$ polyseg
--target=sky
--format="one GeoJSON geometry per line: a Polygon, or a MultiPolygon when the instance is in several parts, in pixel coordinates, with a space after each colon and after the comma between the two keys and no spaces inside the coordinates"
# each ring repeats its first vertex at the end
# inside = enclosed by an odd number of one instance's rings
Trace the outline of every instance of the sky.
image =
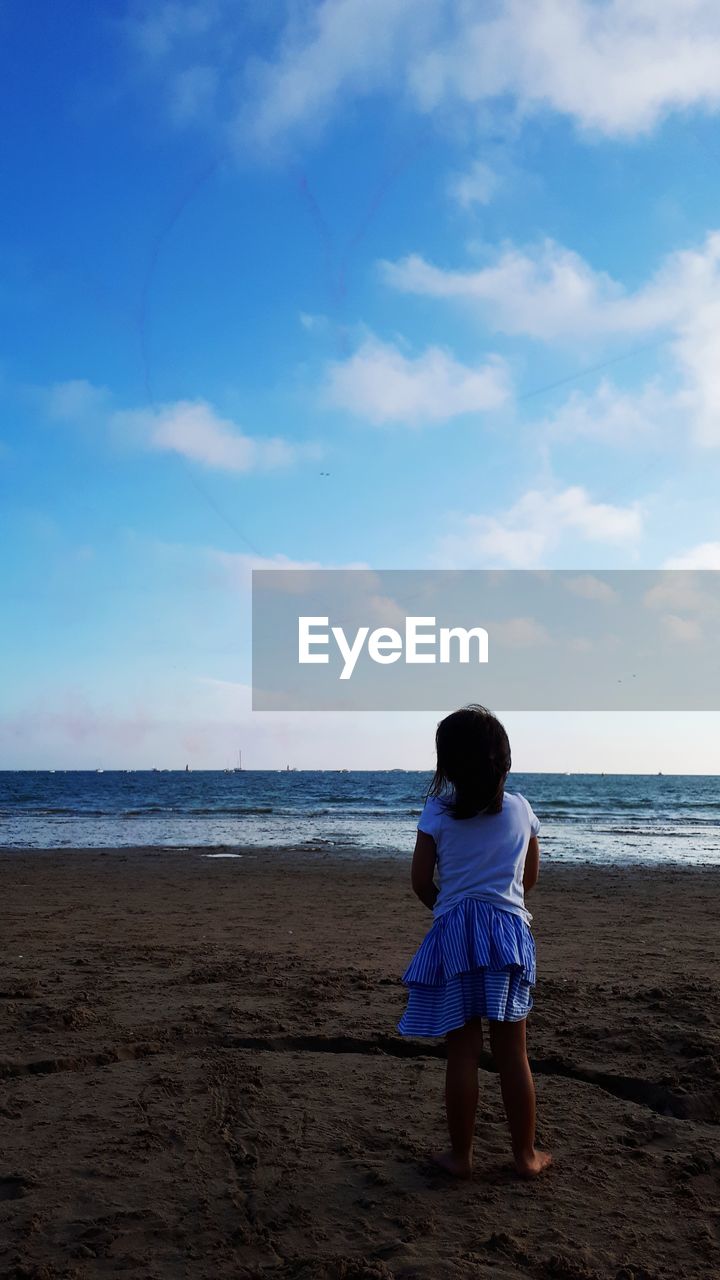
{"type": "MultiPolygon", "coordinates": [[[[226,767],[242,748],[247,767],[429,767],[435,714],[252,714],[250,707],[250,572],[253,567],[720,569],[720,10],[713,0],[500,0],[480,7],[461,0],[164,0],[46,7],[0,0],[0,108],[5,126],[0,220],[0,768],[226,767]]],[[[720,714],[508,714],[517,768],[720,773],[720,714]]]]}

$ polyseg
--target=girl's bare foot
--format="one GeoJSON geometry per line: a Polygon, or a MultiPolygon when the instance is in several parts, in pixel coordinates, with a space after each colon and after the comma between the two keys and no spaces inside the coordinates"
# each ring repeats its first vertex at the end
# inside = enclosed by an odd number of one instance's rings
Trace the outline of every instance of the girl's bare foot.
{"type": "Polygon", "coordinates": [[[520,1176],[527,1178],[532,1178],[537,1176],[546,1170],[552,1163],[552,1157],[549,1153],[534,1150],[526,1155],[515,1157],[515,1163],[516,1169],[520,1176]]]}
{"type": "Polygon", "coordinates": [[[437,1165],[445,1172],[456,1178],[467,1179],[471,1177],[472,1173],[472,1165],[469,1158],[461,1158],[457,1156],[451,1150],[433,1155],[433,1162],[437,1165]]]}

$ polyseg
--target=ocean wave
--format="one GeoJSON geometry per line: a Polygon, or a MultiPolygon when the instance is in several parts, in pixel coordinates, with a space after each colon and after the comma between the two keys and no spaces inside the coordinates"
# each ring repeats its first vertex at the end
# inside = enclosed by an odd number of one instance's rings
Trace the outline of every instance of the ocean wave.
{"type": "MultiPolygon", "coordinates": [[[[0,774],[0,843],[5,847],[188,845],[248,845],[310,849],[378,851],[405,856],[412,843],[429,778],[425,772],[402,776],[379,772],[336,775],[310,771],[294,773],[114,773],[108,770],[101,777],[93,773],[0,774]]],[[[661,860],[678,864],[712,856],[720,863],[720,778],[610,777],[568,775],[515,776],[509,786],[527,796],[542,822],[541,839],[553,860],[611,862],[661,860]]]]}

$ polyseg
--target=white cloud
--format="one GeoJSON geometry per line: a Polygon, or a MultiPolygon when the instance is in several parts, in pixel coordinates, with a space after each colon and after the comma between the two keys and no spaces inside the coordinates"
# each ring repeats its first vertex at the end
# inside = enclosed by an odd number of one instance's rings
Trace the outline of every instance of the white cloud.
{"type": "Polygon", "coordinates": [[[322,314],[299,312],[299,321],[303,329],[309,332],[318,331],[325,331],[328,327],[328,321],[326,316],[322,314]]]}
{"type": "Polygon", "coordinates": [[[720,445],[720,304],[711,300],[699,304],[683,323],[672,347],[684,376],[685,386],[680,398],[680,407],[693,423],[695,436],[699,444],[709,447],[720,445]]]}
{"type": "Polygon", "coordinates": [[[209,468],[241,473],[287,466],[302,457],[316,458],[322,455],[319,447],[311,443],[295,444],[278,437],[249,436],[233,421],[220,415],[206,400],[180,401],[139,409],[120,410],[112,408],[112,394],[105,388],[94,386],[86,380],[72,380],[41,389],[33,389],[33,395],[40,400],[49,416],[53,419],[87,425],[107,425],[123,443],[155,451],[175,453],[209,468]]]}
{"type": "Polygon", "coordinates": [[[144,56],[155,59],[160,59],[177,50],[178,45],[188,42],[194,50],[197,40],[214,24],[219,12],[218,5],[212,0],[202,0],[201,4],[193,0],[167,0],[166,3],[156,4],[126,21],[126,30],[131,39],[144,56]]]}
{"type": "Polygon", "coordinates": [[[651,384],[637,396],[624,396],[606,383],[590,400],[572,396],[551,425],[557,432],[608,437],[652,430],[656,422],[671,410],[691,423],[695,439],[703,446],[720,445],[720,238],[720,231],[711,231],[699,248],[671,252],[652,277],[632,293],[604,272],[597,272],[576,253],[548,239],[534,250],[505,246],[491,264],[472,270],[441,269],[417,255],[380,265],[385,279],[393,287],[407,293],[459,301],[473,307],[486,325],[505,334],[526,336],[546,343],[656,336],[667,338],[680,382],[668,396],[651,384]]]}
{"type": "Polygon", "coordinates": [[[632,293],[605,272],[595,270],[580,255],[548,238],[533,248],[522,249],[510,244],[502,247],[493,263],[471,270],[440,268],[413,254],[397,262],[383,262],[379,265],[387,283],[405,293],[472,303],[491,327],[505,333],[532,337],[544,341],[647,334],[673,329],[680,333],[696,324],[698,308],[715,305],[720,279],[720,231],[711,231],[700,248],[669,253],[654,276],[632,293]]]}
{"type": "Polygon", "coordinates": [[[703,632],[701,625],[695,619],[687,619],[677,615],[667,615],[661,616],[661,622],[667,634],[672,640],[682,643],[692,643],[702,638],[703,632]]]}
{"type": "Polygon", "coordinates": [[[642,0],[506,0],[488,16],[472,6],[459,6],[455,30],[450,38],[431,49],[408,69],[420,105],[427,111],[456,101],[476,106],[489,98],[512,94],[524,114],[550,109],[571,118],[581,127],[612,136],[632,135],[651,130],[668,112],[690,108],[715,110],[720,102],[720,14],[714,0],[663,0],[659,5],[642,0]]]}
{"type": "Polygon", "coordinates": [[[667,559],[663,567],[669,570],[720,570],[720,542],[704,542],[685,552],[667,559]]]}
{"type": "Polygon", "coordinates": [[[497,641],[504,647],[516,649],[534,648],[549,643],[551,638],[546,627],[531,617],[523,616],[488,622],[488,630],[492,644],[497,641]]]}
{"type": "Polygon", "coordinates": [[[211,112],[218,87],[218,72],[213,66],[195,65],[178,72],[169,88],[170,95],[169,108],[171,117],[176,124],[181,125],[189,123],[205,116],[211,112]]]}
{"type": "Polygon", "coordinates": [[[41,394],[50,417],[60,421],[84,421],[94,416],[106,408],[110,398],[110,393],[106,388],[98,387],[83,379],[77,379],[54,384],[41,394]]]}
{"type": "Polygon", "coordinates": [[[579,486],[572,486],[560,491],[530,490],[501,516],[467,515],[461,520],[459,530],[442,538],[438,546],[437,561],[445,568],[498,567],[530,568],[540,564],[544,556],[555,549],[567,534],[586,541],[625,546],[634,543],[641,535],[643,524],[642,513],[638,504],[623,507],[593,501],[585,489],[579,486]]]}
{"type": "Polygon", "coordinates": [[[486,6],[443,0],[319,0],[287,7],[287,20],[278,32],[275,7],[239,6],[232,0],[209,0],[204,4],[177,1],[156,6],[128,24],[134,47],[161,72],[164,89],[174,95],[173,77],[202,60],[221,69],[227,91],[223,96],[232,106],[217,123],[230,126],[237,138],[267,148],[299,131],[319,133],[335,121],[345,105],[375,95],[396,96],[423,115],[458,113],[475,121],[489,107],[513,111],[518,118],[551,111],[571,119],[580,129],[612,137],[645,134],[673,111],[716,111],[720,103],[720,12],[714,0],[510,0],[486,6]],[[266,25],[267,57],[247,60],[248,41],[228,38],[257,23],[266,25]]]}
{"type": "Polygon", "coordinates": [[[331,364],[327,373],[323,396],[325,403],[364,418],[375,425],[402,423],[415,426],[446,421],[463,414],[488,411],[501,407],[511,396],[506,364],[497,357],[488,357],[485,363],[476,367],[464,366],[441,348],[431,347],[418,357],[407,357],[395,346],[373,338],[365,341],[349,359],[331,364]]]}
{"type": "Polygon", "coordinates": [[[609,602],[615,599],[617,594],[609,583],[591,574],[585,574],[565,580],[564,584],[567,590],[585,599],[601,602],[609,602]]]}
{"type": "Polygon", "coordinates": [[[626,444],[656,437],[660,429],[670,425],[669,419],[671,414],[677,419],[677,397],[663,394],[659,387],[651,384],[634,393],[623,392],[608,380],[603,380],[591,394],[576,391],[571,393],[559,409],[539,425],[544,435],[552,439],[588,438],[614,444],[626,444]]]}
{"type": "Polygon", "coordinates": [[[483,205],[490,203],[498,188],[500,181],[497,174],[486,164],[481,161],[475,161],[466,172],[452,175],[448,184],[448,193],[451,199],[464,209],[469,209],[476,204],[483,205]]]}
{"type": "Polygon", "coordinates": [[[642,0],[509,0],[489,8],[453,3],[448,0],[427,0],[422,7],[400,0],[328,0],[311,8],[307,26],[285,41],[278,59],[267,65],[259,86],[258,124],[265,139],[309,120],[327,119],[341,97],[352,98],[400,87],[424,113],[460,106],[474,110],[489,100],[511,96],[524,114],[554,110],[584,127],[612,136],[638,134],[652,129],[667,113],[692,107],[713,111],[720,105],[720,14],[714,0],[665,0],[657,6],[642,0]]]}
{"type": "Polygon", "coordinates": [[[423,7],[411,0],[323,0],[306,7],[306,22],[288,24],[275,57],[254,66],[250,103],[241,112],[239,127],[245,132],[249,127],[256,142],[265,147],[298,127],[322,129],[336,108],[339,98],[363,97],[386,90],[394,81],[396,69],[424,48],[434,29],[434,17],[442,11],[442,0],[426,0],[423,7]]]}
{"type": "Polygon", "coordinates": [[[654,609],[669,609],[686,614],[705,615],[717,614],[720,607],[720,598],[713,582],[708,583],[691,572],[678,572],[671,570],[660,575],[659,579],[645,594],[643,602],[646,607],[654,609]]]}
{"type": "Polygon", "coordinates": [[[548,239],[534,249],[523,250],[511,245],[502,248],[495,261],[486,266],[470,270],[438,268],[415,253],[397,262],[381,262],[380,267],[387,284],[402,292],[441,299],[456,300],[473,305],[491,328],[507,334],[527,336],[548,342],[564,339],[576,340],[615,334],[642,333],[664,326],[672,316],[660,305],[666,299],[655,299],[651,306],[643,294],[628,295],[621,284],[605,273],[596,271],[578,254],[548,239]]]}
{"type": "Polygon", "coordinates": [[[299,450],[283,439],[246,436],[231,420],[220,417],[206,401],[198,400],[169,403],[156,408],[118,411],[112,415],[111,425],[125,436],[129,434],[145,447],[159,451],[176,453],[206,467],[242,473],[285,466],[297,459],[299,450]]]}
{"type": "Polygon", "coordinates": [[[283,589],[288,593],[295,592],[299,594],[308,589],[311,580],[305,574],[325,569],[365,570],[371,572],[365,562],[356,562],[334,565],[317,561],[293,559],[282,553],[267,556],[245,553],[229,552],[211,548],[207,553],[210,563],[218,568],[224,580],[236,588],[250,588],[252,570],[280,570],[293,571],[293,578],[284,580],[283,589]]]}
{"type": "Polygon", "coordinates": [[[694,643],[704,638],[706,625],[711,634],[716,635],[720,616],[720,593],[713,574],[709,580],[705,575],[687,571],[670,571],[660,575],[658,581],[644,594],[643,603],[647,608],[659,611],[659,623],[669,639],[678,643],[694,643]]]}

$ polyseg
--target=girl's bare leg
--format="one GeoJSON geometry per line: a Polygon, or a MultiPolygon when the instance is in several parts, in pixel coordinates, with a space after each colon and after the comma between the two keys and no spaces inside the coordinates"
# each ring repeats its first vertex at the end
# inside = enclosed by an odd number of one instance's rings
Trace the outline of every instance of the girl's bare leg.
{"type": "Polygon", "coordinates": [[[447,1033],[447,1058],[445,1095],[447,1119],[451,1144],[450,1150],[435,1157],[435,1161],[446,1171],[458,1177],[469,1177],[471,1173],[475,1121],[478,1099],[478,1068],[483,1046],[481,1019],[473,1019],[462,1027],[447,1033]]]}
{"type": "Polygon", "coordinates": [[[534,1082],[527,1057],[526,1044],[526,1023],[524,1019],[517,1022],[490,1021],[490,1038],[492,1054],[499,1071],[503,1099],[507,1116],[516,1168],[521,1175],[531,1177],[541,1173],[551,1162],[551,1156],[545,1152],[538,1152],[535,1148],[536,1107],[534,1082]]]}

